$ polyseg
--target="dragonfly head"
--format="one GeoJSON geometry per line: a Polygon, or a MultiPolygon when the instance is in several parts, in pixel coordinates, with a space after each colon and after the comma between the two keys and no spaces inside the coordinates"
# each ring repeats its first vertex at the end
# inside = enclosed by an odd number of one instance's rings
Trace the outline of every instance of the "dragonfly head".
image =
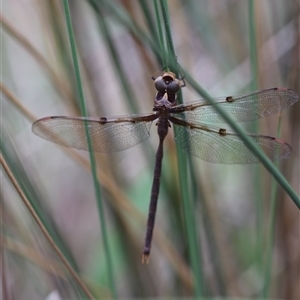
{"type": "Polygon", "coordinates": [[[181,82],[180,80],[176,78],[175,74],[171,72],[166,72],[159,76],[155,79],[155,88],[156,88],[158,92],[166,92],[170,94],[175,94],[180,90],[181,86],[181,82]]]}
{"type": "Polygon", "coordinates": [[[180,90],[182,84],[180,80],[177,79],[174,73],[170,72],[166,72],[159,76],[155,79],[155,87],[158,91],[155,98],[155,103],[160,106],[165,106],[167,107],[175,105],[176,97],[177,92],[180,90]]]}

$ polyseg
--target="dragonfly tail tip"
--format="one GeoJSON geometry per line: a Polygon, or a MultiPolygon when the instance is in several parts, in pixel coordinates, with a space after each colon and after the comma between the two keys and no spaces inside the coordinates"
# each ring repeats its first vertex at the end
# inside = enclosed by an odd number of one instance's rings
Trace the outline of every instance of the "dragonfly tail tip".
{"type": "Polygon", "coordinates": [[[142,264],[148,264],[150,259],[150,255],[148,254],[143,253],[142,256],[142,264]]]}

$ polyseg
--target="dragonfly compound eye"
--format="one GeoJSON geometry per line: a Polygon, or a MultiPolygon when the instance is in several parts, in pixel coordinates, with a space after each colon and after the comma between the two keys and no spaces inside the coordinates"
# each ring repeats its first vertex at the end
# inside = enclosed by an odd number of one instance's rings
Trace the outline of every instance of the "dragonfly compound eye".
{"type": "Polygon", "coordinates": [[[175,94],[179,91],[180,87],[180,84],[176,81],[170,81],[168,85],[167,86],[167,92],[171,94],[175,94]]]}
{"type": "Polygon", "coordinates": [[[167,87],[167,84],[166,83],[161,76],[159,77],[155,80],[155,88],[158,90],[156,91],[162,92],[166,91],[167,87]]]}

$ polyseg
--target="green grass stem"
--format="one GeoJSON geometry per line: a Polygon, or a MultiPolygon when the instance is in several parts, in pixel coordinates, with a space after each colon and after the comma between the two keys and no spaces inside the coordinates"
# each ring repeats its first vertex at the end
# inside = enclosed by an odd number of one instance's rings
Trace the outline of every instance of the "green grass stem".
{"type": "MultiPolygon", "coordinates": [[[[92,148],[91,140],[89,134],[88,126],[85,126],[86,130],[86,134],[89,151],[90,162],[96,198],[101,228],[102,237],[106,256],[106,261],[107,265],[109,286],[112,294],[113,299],[117,299],[114,279],[112,263],[111,254],[109,247],[107,231],[104,212],[103,204],[102,200],[100,187],[97,176],[97,170],[95,158],[92,148]]],[[[75,39],[72,26],[71,16],[68,3],[68,0],[64,0],[64,8],[70,43],[75,73],[79,95],[80,102],[82,115],[85,117],[87,116],[87,111],[85,103],[84,94],[80,72],[79,64],[77,55],[75,39]]]]}
{"type": "MultiPolygon", "coordinates": [[[[201,271],[202,267],[200,260],[200,250],[198,244],[198,240],[196,230],[194,211],[192,204],[193,203],[192,198],[191,192],[188,185],[187,178],[188,178],[187,157],[186,153],[184,153],[180,147],[176,146],[178,158],[179,176],[180,185],[183,204],[188,241],[188,249],[192,267],[194,278],[194,292],[197,298],[203,296],[203,276],[201,271]]],[[[165,0],[161,0],[160,2],[166,37],[167,48],[168,58],[168,63],[167,67],[173,70],[176,75],[178,75],[178,67],[176,59],[175,50],[173,43],[172,35],[167,4],[165,0]]],[[[182,103],[182,95],[183,94],[179,93],[178,98],[178,103],[182,103]]],[[[189,159],[189,166],[191,169],[192,165],[189,159]]]]}
{"type": "MultiPolygon", "coordinates": [[[[264,243],[263,227],[264,201],[262,201],[263,197],[262,182],[262,173],[260,172],[258,167],[256,167],[256,171],[254,176],[255,186],[257,187],[254,192],[255,194],[255,200],[256,226],[256,258],[258,265],[259,270],[262,271],[263,255],[263,241],[264,243]]],[[[251,74],[251,80],[250,84],[251,90],[258,90],[259,86],[258,81],[259,72],[258,67],[258,62],[256,34],[255,9],[255,2],[251,0],[248,0],[248,6],[249,40],[249,51],[251,74]]],[[[257,122],[253,122],[252,131],[256,133],[258,129],[257,122]]]]}

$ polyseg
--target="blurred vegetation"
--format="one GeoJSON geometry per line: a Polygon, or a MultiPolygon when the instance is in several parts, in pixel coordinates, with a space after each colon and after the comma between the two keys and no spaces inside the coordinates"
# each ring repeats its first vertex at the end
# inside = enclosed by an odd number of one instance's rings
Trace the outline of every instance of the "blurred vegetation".
{"type": "MultiPolygon", "coordinates": [[[[101,188],[114,284],[118,299],[193,299],[197,296],[207,299],[298,299],[300,274],[299,210],[284,191],[261,165],[227,166],[207,163],[194,158],[185,173],[190,203],[189,217],[194,220],[192,229],[198,258],[192,259],[188,239],[191,235],[183,209],[175,144],[171,132],[166,140],[160,194],[150,264],[141,265],[141,255],[146,226],[156,148],[158,144],[156,127],[153,123],[150,139],[142,144],[126,151],[112,154],[96,154],[97,174],[101,188]]],[[[215,0],[156,1],[120,0],[78,1],[69,1],[87,107],[89,116],[121,115],[151,112],[155,93],[151,76],[162,68],[157,26],[162,25],[162,19],[156,19],[155,2],[160,13],[161,3],[168,4],[171,31],[177,61],[212,97],[232,95],[275,86],[287,86],[300,94],[299,77],[300,34],[299,29],[300,6],[298,1],[265,0],[261,1],[215,0]]],[[[52,115],[80,116],[79,98],[62,0],[26,1],[7,0],[2,3],[1,24],[2,55],[1,59],[1,153],[22,190],[57,245],[86,286],[97,299],[110,299],[113,294],[108,276],[107,255],[104,248],[88,153],[64,148],[40,139],[31,132],[32,121],[42,117],[52,115]]],[[[3,299],[44,299],[51,295],[57,299],[83,299],[87,297],[56,253],[27,209],[2,168],[1,193],[1,240],[3,299]]],[[[280,137],[293,147],[291,158],[278,163],[278,168],[298,194],[300,190],[299,151],[299,103],[278,115],[242,126],[248,131],[280,137]]],[[[184,102],[200,99],[188,84],[182,91],[184,102]]]]}

